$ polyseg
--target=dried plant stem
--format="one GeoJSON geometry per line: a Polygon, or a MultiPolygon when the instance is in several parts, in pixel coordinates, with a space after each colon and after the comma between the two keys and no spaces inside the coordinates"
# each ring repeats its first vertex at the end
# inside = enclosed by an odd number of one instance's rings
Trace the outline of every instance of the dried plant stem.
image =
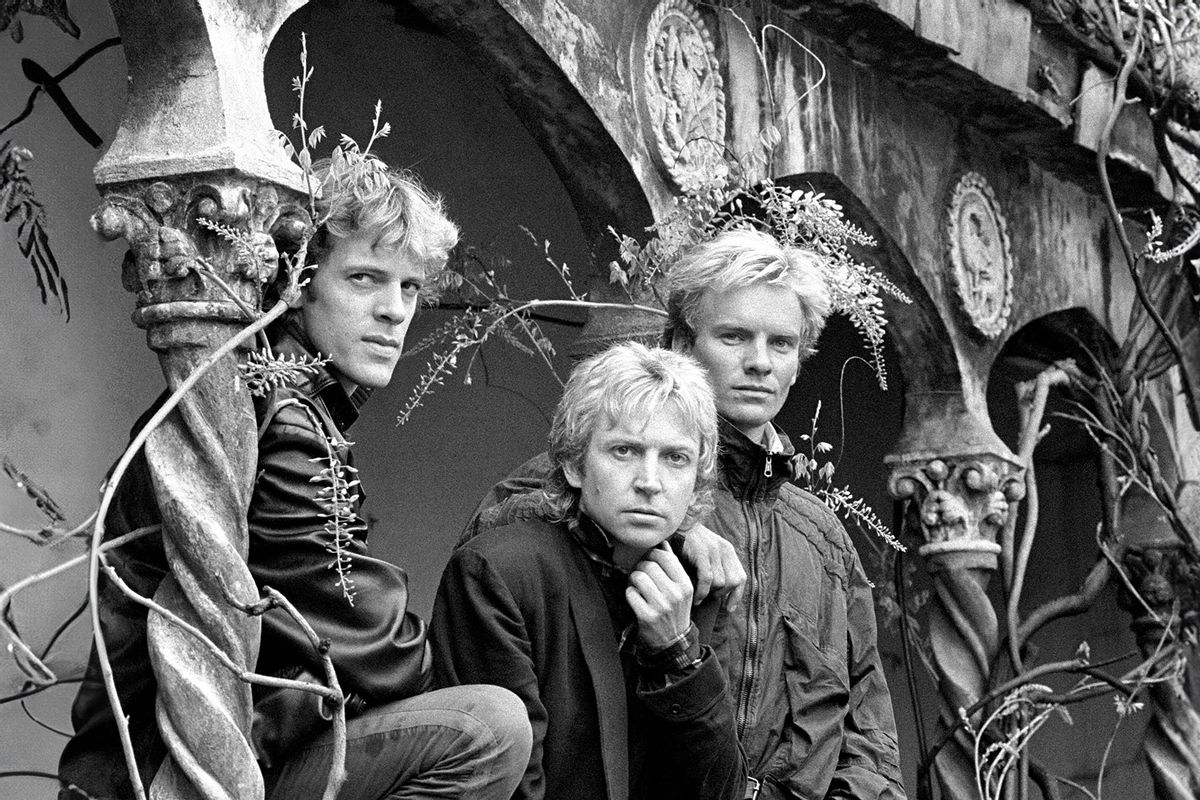
{"type": "MultiPolygon", "coordinates": [[[[1132,46],[1123,50],[1123,59],[1114,90],[1113,106],[1105,122],[1098,141],[1096,154],[1098,175],[1107,210],[1122,251],[1138,298],[1167,344],[1179,368],[1182,386],[1191,408],[1200,409],[1200,401],[1196,396],[1191,367],[1183,352],[1181,343],[1159,313],[1147,291],[1138,268],[1139,260],[1124,228],[1124,221],[1115,201],[1107,166],[1113,131],[1120,114],[1126,103],[1125,97],[1130,78],[1142,49],[1142,22],[1145,7],[1139,3],[1137,31],[1132,46]]],[[[1114,34],[1119,34],[1120,26],[1114,26],[1114,34]]],[[[1118,36],[1117,41],[1124,41],[1118,36]]]]}
{"type": "Polygon", "coordinates": [[[102,632],[99,615],[99,574],[101,566],[100,549],[105,527],[105,519],[120,482],[133,458],[145,443],[149,436],[174,409],[186,393],[217,363],[284,313],[288,306],[281,301],[258,319],[232,336],[191,372],[133,439],[114,468],[98,509],[90,546],[88,590],[93,628],[93,636],[104,685],[113,713],[136,800],[146,800],[145,790],[142,785],[127,723],[115,682],[106,644],[102,632]]]}
{"type": "MultiPolygon", "coordinates": [[[[329,642],[321,639],[311,625],[287,598],[272,587],[264,586],[262,590],[268,601],[263,610],[276,606],[284,609],[301,628],[322,660],[330,694],[318,693],[330,701],[334,711],[333,724],[333,749],[331,769],[323,800],[335,800],[347,777],[345,763],[347,743],[344,695],[341,690],[332,659],[328,654],[329,642]]],[[[257,607],[250,608],[233,603],[248,613],[260,613],[257,607]]],[[[304,691],[316,691],[312,687],[304,691]]],[[[308,684],[315,688],[318,684],[308,684]]]]}
{"type": "MultiPolygon", "coordinates": [[[[938,740],[924,755],[919,766],[919,771],[928,771],[937,755],[954,737],[958,731],[974,714],[1015,689],[1049,675],[1059,673],[1092,675],[1099,667],[1124,659],[1126,655],[1097,664],[1089,664],[1081,659],[1074,659],[1048,663],[1031,668],[1021,675],[1015,677],[992,690],[964,710],[958,721],[946,727],[938,740]]],[[[1133,691],[1123,686],[1120,682],[1128,678],[1124,675],[1121,679],[1113,679],[1110,686],[1127,697],[1132,695],[1133,691]]],[[[1143,663],[1139,669],[1147,665],[1143,663]]]]}
{"type": "MultiPolygon", "coordinates": [[[[48,686],[58,682],[58,677],[44,663],[23,641],[7,622],[8,611],[13,598],[21,591],[58,575],[88,560],[90,554],[84,553],[39,573],[25,577],[0,592],[0,630],[7,635],[14,650],[19,652],[28,661],[28,665],[41,672],[42,678],[29,677],[37,686],[48,686]]],[[[102,553],[121,546],[162,529],[158,524],[134,530],[104,543],[101,547],[102,553]]]]}
{"type": "Polygon", "coordinates": [[[226,653],[204,633],[191,624],[152,599],[136,592],[122,579],[117,571],[107,562],[106,556],[102,552],[99,557],[101,568],[109,579],[123,594],[137,604],[157,614],[194,637],[217,658],[220,663],[241,680],[247,683],[281,689],[294,689],[311,692],[336,703],[341,701],[340,692],[335,692],[324,686],[310,682],[262,675],[242,668],[226,653]]]}
{"type": "MultiPolygon", "coordinates": [[[[217,285],[246,316],[247,320],[254,320],[257,314],[236,292],[230,285],[219,276],[206,259],[198,256],[195,269],[203,276],[217,285]]],[[[267,352],[268,356],[272,356],[272,349],[265,331],[260,331],[257,337],[261,348],[267,352]]]]}
{"type": "Polygon", "coordinates": [[[1053,620],[1082,613],[1090,607],[1111,578],[1112,570],[1110,562],[1104,558],[1100,558],[1095,563],[1083,581],[1080,590],[1075,594],[1058,597],[1036,608],[1018,627],[1016,635],[1018,650],[1036,632],[1053,620]]]}
{"type": "MultiPolygon", "coordinates": [[[[1009,656],[1015,672],[1019,673],[1024,669],[1021,654],[1021,641],[1016,634],[1019,629],[1019,605],[1039,517],[1039,497],[1033,460],[1033,455],[1038,443],[1045,434],[1042,425],[1050,388],[1068,383],[1070,378],[1062,368],[1055,366],[1041,372],[1033,381],[1019,383],[1017,389],[1023,405],[1023,421],[1017,456],[1025,471],[1026,495],[1025,523],[1019,544],[1013,539],[1014,525],[1005,525],[1003,532],[1002,552],[1009,568],[1011,581],[1008,590],[1006,607],[1009,649],[1009,656]]],[[[1010,518],[1017,515],[1010,512],[1010,518]]]]}
{"type": "Polygon", "coordinates": [[[75,527],[66,530],[54,527],[45,527],[38,529],[25,529],[0,522],[0,533],[11,534],[28,540],[40,547],[53,547],[68,539],[82,534],[91,527],[95,519],[95,510],[89,516],[75,527]]]}
{"type": "Polygon", "coordinates": [[[537,308],[574,308],[634,310],[665,317],[666,313],[663,309],[639,304],[596,301],[560,300],[535,300],[523,302],[491,322],[481,338],[486,338],[502,323],[509,318],[537,308]]]}

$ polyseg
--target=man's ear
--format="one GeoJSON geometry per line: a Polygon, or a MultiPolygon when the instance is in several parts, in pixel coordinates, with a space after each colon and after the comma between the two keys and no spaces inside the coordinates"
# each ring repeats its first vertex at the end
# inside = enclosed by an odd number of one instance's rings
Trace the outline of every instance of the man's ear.
{"type": "Polygon", "coordinates": [[[582,488],[582,472],[574,463],[565,463],[562,468],[566,479],[569,485],[576,489],[582,488]]]}

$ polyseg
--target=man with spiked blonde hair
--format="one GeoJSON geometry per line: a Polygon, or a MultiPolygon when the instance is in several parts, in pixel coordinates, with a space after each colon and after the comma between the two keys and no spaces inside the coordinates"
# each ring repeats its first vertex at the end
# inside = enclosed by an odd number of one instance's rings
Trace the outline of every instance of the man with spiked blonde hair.
{"type": "MultiPolygon", "coordinates": [[[[413,175],[362,162],[339,169],[317,165],[319,225],[308,248],[309,282],[270,334],[276,355],[314,366],[296,385],[281,385],[255,402],[259,428],[257,473],[249,506],[249,569],[259,587],[270,586],[288,598],[325,644],[346,699],[346,782],[338,796],[341,800],[444,797],[507,800],[526,767],[531,731],[521,703],[511,692],[495,686],[464,686],[430,693],[430,657],[424,621],[410,611],[405,571],[370,555],[348,431],[368,393],[389,383],[427,275],[443,266],[458,237],[457,227],[445,216],[439,199],[425,190],[413,175]],[[336,514],[337,533],[328,528],[336,514]]],[[[267,798],[320,798],[335,751],[330,712],[316,696],[293,689],[256,690],[250,737],[264,774],[267,798]]],[[[167,753],[155,716],[156,681],[147,652],[145,609],[106,585],[101,613],[143,785],[151,782],[167,753]]],[[[94,651],[72,711],[75,733],[60,759],[61,800],[84,796],[118,800],[135,797],[94,651]]],[[[273,677],[324,682],[323,661],[297,621],[278,608],[265,612],[256,671],[273,677]]],[[[161,521],[145,459],[140,454],[121,484],[106,524],[109,537],[161,521]]],[[[169,567],[161,539],[152,536],[116,551],[117,569],[128,584],[151,597],[169,567]]]]}
{"type": "Polygon", "coordinates": [[[813,252],[782,246],[766,232],[731,229],[687,251],[668,273],[668,338],[672,347],[695,357],[708,371],[720,416],[720,454],[713,509],[703,522],[734,545],[747,573],[744,603],[726,618],[713,644],[729,679],[735,702],[736,725],[753,780],[749,795],[764,800],[903,798],[894,719],[887,683],[878,658],[873,598],[857,553],[839,520],[816,497],[793,484],[793,445],[773,424],[830,314],[830,297],[813,252]]]}
{"type": "Polygon", "coordinates": [[[511,689],[525,701],[534,732],[531,760],[514,798],[592,800],[737,800],[745,788],[745,772],[723,671],[709,646],[719,602],[714,596],[692,611],[692,580],[666,540],[706,509],[716,461],[716,411],[704,371],[691,359],[673,352],[626,342],[584,361],[573,371],[554,416],[550,434],[550,472],[536,503],[503,524],[469,540],[454,553],[439,588],[432,623],[436,673],[442,685],[489,680],[511,689]]]}

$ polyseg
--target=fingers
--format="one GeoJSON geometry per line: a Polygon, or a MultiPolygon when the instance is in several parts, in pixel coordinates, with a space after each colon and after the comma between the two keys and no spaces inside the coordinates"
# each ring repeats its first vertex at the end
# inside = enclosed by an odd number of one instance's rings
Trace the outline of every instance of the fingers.
{"type": "MultiPolygon", "coordinates": [[[[694,604],[699,604],[707,597],[714,583],[714,572],[712,563],[709,559],[707,551],[694,558],[689,558],[689,562],[693,564],[696,574],[696,583],[694,593],[694,604]]],[[[685,556],[686,554],[687,546],[685,542],[685,556]]]]}
{"type": "Polygon", "coordinates": [[[682,582],[671,580],[668,573],[658,561],[648,559],[641,562],[630,576],[625,592],[626,599],[638,622],[638,636],[641,643],[654,647],[666,645],[689,627],[690,618],[691,585],[684,572],[682,582]]]}
{"type": "Polygon", "coordinates": [[[726,604],[727,610],[731,612],[737,610],[744,595],[746,586],[744,573],[743,578],[730,592],[726,604]]]}
{"type": "Polygon", "coordinates": [[[671,603],[667,595],[673,588],[671,582],[659,566],[651,562],[643,561],[630,573],[629,586],[637,591],[644,600],[654,608],[664,610],[670,607],[671,603]]]}
{"type": "Polygon", "coordinates": [[[637,568],[641,569],[644,564],[651,563],[659,567],[667,579],[675,583],[684,583],[691,587],[691,581],[678,557],[667,547],[660,547],[650,551],[637,568]]]}
{"type": "Polygon", "coordinates": [[[727,608],[732,611],[736,609],[744,594],[747,578],[747,574],[732,544],[722,538],[723,550],[722,564],[724,568],[725,586],[729,593],[729,598],[727,602],[727,608]]]}
{"type": "Polygon", "coordinates": [[[640,621],[648,620],[656,616],[657,612],[647,602],[637,588],[632,585],[626,587],[625,592],[625,596],[628,603],[634,613],[636,618],[640,621]]]}

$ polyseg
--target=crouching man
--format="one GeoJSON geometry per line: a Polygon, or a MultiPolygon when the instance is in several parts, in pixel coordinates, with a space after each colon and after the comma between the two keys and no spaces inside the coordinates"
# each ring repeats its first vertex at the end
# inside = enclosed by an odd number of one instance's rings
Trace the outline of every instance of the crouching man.
{"type": "Polygon", "coordinates": [[[439,587],[432,624],[437,679],[444,686],[488,680],[513,690],[525,703],[533,728],[533,756],[514,797],[619,800],[626,798],[742,798],[747,779],[723,672],[708,644],[720,600],[714,598],[692,608],[693,582],[665,540],[704,511],[715,469],[717,435],[714,399],[703,370],[691,358],[627,342],[589,359],[574,369],[552,422],[549,453],[551,468],[538,509],[469,540],[454,553],[439,587]]]}
{"type": "MultiPolygon", "coordinates": [[[[323,470],[337,468],[347,482],[354,478],[351,447],[345,436],[369,391],[389,384],[426,275],[444,265],[458,230],[443,214],[440,203],[407,174],[348,170],[342,175],[325,173],[317,215],[326,219],[309,244],[311,279],[297,303],[270,333],[276,354],[286,357],[329,356],[330,362],[297,385],[281,387],[255,405],[259,423],[258,471],[249,508],[249,568],[257,583],[280,590],[330,645],[329,652],[347,700],[347,781],[339,795],[340,800],[433,797],[507,800],[524,771],[530,749],[530,729],[523,705],[511,692],[494,686],[466,686],[430,692],[430,662],[424,621],[409,611],[405,571],[370,555],[359,489],[340,512],[346,535],[337,542],[354,583],[353,595],[330,568],[334,547],[326,525],[330,513],[323,470]]],[[[252,738],[266,777],[267,797],[295,800],[321,797],[334,749],[327,716],[312,695],[286,690],[256,693],[252,738]]],[[[155,720],[156,683],[146,644],[146,610],[106,585],[101,616],[144,785],[152,780],[167,752],[155,720]]],[[[62,755],[59,776],[95,797],[111,800],[134,797],[94,650],[71,714],[75,733],[62,755]]],[[[323,676],[321,661],[296,622],[277,608],[264,615],[257,672],[288,678],[323,676]]],[[[122,482],[106,524],[109,537],[161,521],[144,458],[138,457],[122,482]]],[[[134,589],[152,596],[168,567],[161,540],[149,537],[116,552],[119,572],[134,589]]],[[[65,788],[60,797],[78,797],[65,788]]]]}

